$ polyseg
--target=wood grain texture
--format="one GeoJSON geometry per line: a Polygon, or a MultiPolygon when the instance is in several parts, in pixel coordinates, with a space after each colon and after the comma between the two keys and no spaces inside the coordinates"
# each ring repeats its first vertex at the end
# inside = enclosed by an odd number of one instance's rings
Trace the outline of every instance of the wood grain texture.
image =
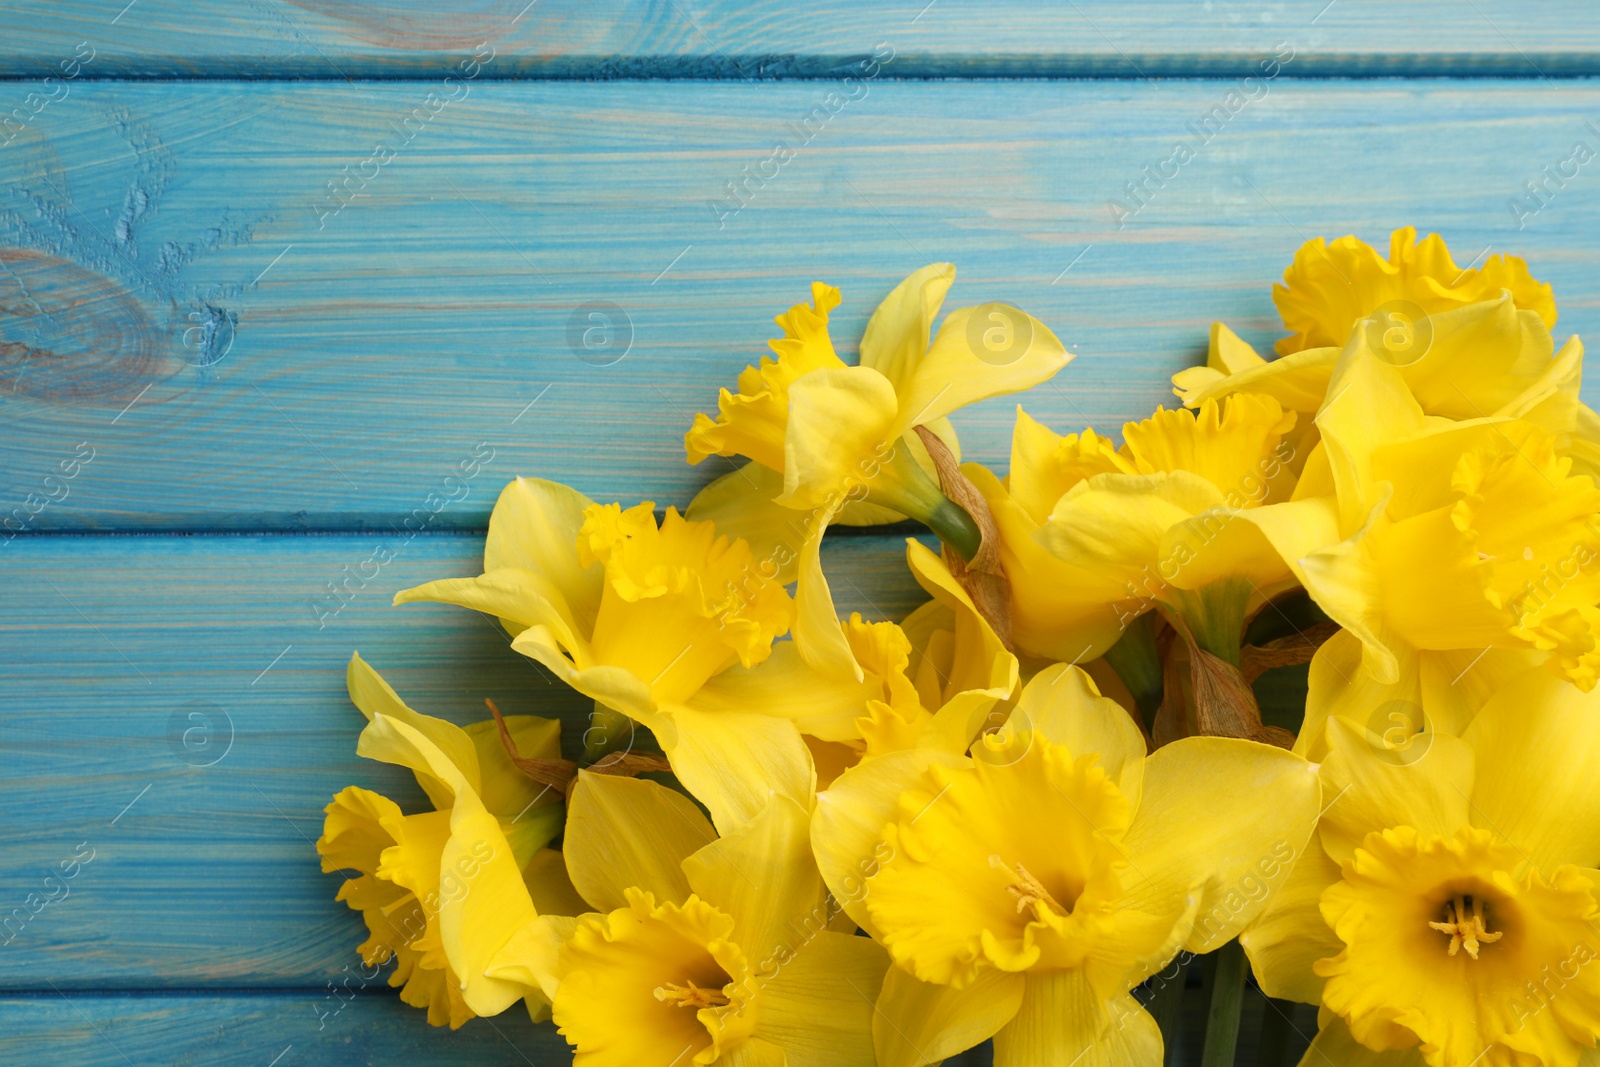
{"type": "MultiPolygon", "coordinates": [[[[461,536],[419,536],[355,593],[335,617],[318,616],[325,583],[372,553],[371,536],[274,536],[258,537],[19,537],[6,564],[6,603],[17,607],[0,624],[5,684],[0,687],[0,806],[7,823],[0,855],[0,919],[11,918],[33,893],[60,898],[0,931],[0,989],[321,986],[354,961],[360,918],[333,899],[339,879],[320,873],[312,846],[330,795],[353,782],[422,804],[405,773],[354,756],[361,718],[344,693],[344,665],[356,649],[418,710],[466,723],[485,717],[483,698],[491,696],[504,711],[562,718],[568,754],[577,753],[592,705],[515,652],[488,617],[440,605],[389,606],[394,591],[423,581],[477,572],[481,538],[461,536]],[[65,896],[43,878],[79,858],[65,896]]],[[[926,598],[905,569],[902,538],[830,537],[825,556],[841,610],[897,620],[926,598]]]]}
{"type": "Polygon", "coordinates": [[[1532,3],[1486,0],[1447,9],[1430,0],[1247,0],[1216,4],[1163,0],[1134,4],[1103,0],[1056,4],[1001,0],[975,5],[939,0],[877,0],[819,5],[745,0],[467,0],[447,5],[385,0],[90,0],[24,0],[0,15],[0,71],[29,78],[59,73],[58,62],[86,41],[96,52],[87,77],[425,77],[481,42],[492,42],[498,54],[490,76],[560,78],[716,78],[742,81],[836,75],[885,41],[899,52],[897,77],[1160,77],[1237,74],[1256,53],[1286,38],[1297,42],[1306,56],[1296,76],[1428,75],[1543,77],[1596,73],[1600,27],[1582,0],[1532,3]]]}
{"type": "MultiPolygon", "coordinates": [[[[1210,320],[1224,318],[1262,346],[1278,334],[1268,290],[1304,238],[1355,232],[1381,245],[1400,224],[1444,232],[1463,262],[1498,251],[1525,254],[1561,300],[1560,333],[1596,331],[1600,176],[1583,167],[1536,212],[1514,213],[1510,201],[1583,139],[1600,146],[1600,87],[1587,82],[1277,82],[1238,112],[1119,229],[1108,205],[1158,162],[1237,86],[1231,82],[876,83],[833,116],[736,213],[725,189],[772,154],[832,91],[819,84],[481,84],[418,127],[387,165],[365,163],[426,96],[423,85],[80,84],[0,152],[0,431],[0,512],[35,530],[387,530],[414,514],[430,529],[481,529],[497,482],[520,472],[575,482],[596,497],[681,503],[726,464],[684,465],[680,434],[775,331],[771,319],[822,277],[845,290],[834,335],[851,350],[870,310],[898,277],[936,258],[961,267],[951,306],[1003,297],[1041,316],[1081,358],[1025,403],[1050,425],[1112,429],[1171,399],[1167,376],[1201,357],[1210,320]],[[446,478],[480,447],[494,456],[457,500],[438,506],[446,478]],[[593,351],[579,343],[594,301],[614,328],[593,351]],[[94,456],[71,480],[46,491],[43,479],[83,449],[94,456]],[[336,200],[326,184],[363,168],[373,175],[336,200]]],[[[969,456],[1004,465],[1013,403],[1001,398],[957,416],[969,456]]]]}
{"type": "MultiPolygon", "coordinates": [[[[75,1067],[125,1067],[134,1062],[176,1067],[529,1067],[571,1062],[570,1050],[551,1024],[533,1025],[518,1007],[490,1020],[474,1020],[457,1032],[428,1027],[419,1012],[401,1004],[393,994],[369,992],[335,1003],[324,990],[220,994],[65,994],[52,991],[30,996],[0,996],[0,1017],[7,1021],[0,1033],[0,1060],[15,1064],[54,1064],[75,1067]]],[[[973,1067],[990,1062],[980,1052],[946,1059],[946,1067],[973,1067]]]]}
{"type": "Polygon", "coordinates": [[[421,1067],[524,1067],[571,1063],[570,1050],[551,1024],[535,1026],[519,1007],[491,1020],[475,1020],[457,1032],[429,1027],[420,1012],[401,1004],[394,993],[367,991],[345,1000],[325,990],[243,992],[211,994],[56,992],[47,989],[43,994],[0,996],[0,1061],[16,1064],[57,1064],[75,1067],[127,1067],[131,1064],[160,1064],[166,1067],[390,1067],[401,1063],[421,1067]]]}

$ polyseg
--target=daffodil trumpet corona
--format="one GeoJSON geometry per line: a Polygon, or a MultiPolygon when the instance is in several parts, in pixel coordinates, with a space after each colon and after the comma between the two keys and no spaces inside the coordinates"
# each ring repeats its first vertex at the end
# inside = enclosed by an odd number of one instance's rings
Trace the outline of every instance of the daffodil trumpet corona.
{"type": "Polygon", "coordinates": [[[334,794],[316,851],[366,930],[348,944],[434,1026],[460,1027],[518,1005],[569,1042],[577,1067],[928,1067],[990,1042],[997,1067],[1221,1067],[1255,1047],[1263,1067],[1290,1067],[1271,1031],[1291,1000],[1316,1007],[1301,1067],[1597,1067],[1600,1042],[1600,417],[1581,401],[1582,342],[1557,336],[1554,292],[1513,255],[1460,266],[1440,236],[1392,234],[1386,256],[1353,236],[1306,242],[1271,292],[1285,332],[1274,340],[1212,325],[1206,362],[1172,377],[1179,403],[1089,427],[1058,389],[1022,396],[999,454],[983,436],[964,459],[952,420],[994,417],[968,407],[1046,383],[1074,357],[1041,320],[998,300],[944,312],[955,268],[936,262],[889,286],[859,337],[836,350],[842,292],[822,282],[775,320],[782,335],[685,429],[687,461],[729,460],[686,506],[651,490],[614,502],[529,474],[505,485],[490,516],[481,569],[400,590],[395,604],[448,603],[498,620],[504,668],[427,687],[404,674],[418,712],[357,655],[347,666],[355,753],[409,772],[334,794]],[[928,528],[908,538],[858,537],[822,546],[828,528],[906,521],[928,528]],[[552,679],[581,697],[587,718],[500,713],[539,707],[552,679]],[[1192,958],[1209,954],[1203,1005],[1182,980],[1192,958]]]}

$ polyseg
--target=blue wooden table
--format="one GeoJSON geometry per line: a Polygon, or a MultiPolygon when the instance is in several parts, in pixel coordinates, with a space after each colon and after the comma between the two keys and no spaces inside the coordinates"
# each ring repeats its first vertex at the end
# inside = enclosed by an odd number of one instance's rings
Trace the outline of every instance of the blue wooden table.
{"type": "MultiPolygon", "coordinates": [[[[1170,398],[1167,376],[1199,359],[1213,318],[1264,346],[1278,333],[1268,289],[1303,240],[1353,232],[1381,246],[1396,225],[1442,232],[1462,259],[1515,252],[1556,288],[1563,334],[1600,332],[1600,162],[1572,163],[1578,143],[1600,152],[1600,19],[1581,2],[1329,0],[777,3],[770,0],[251,0],[26,0],[0,9],[0,505],[0,544],[0,1064],[556,1064],[568,1060],[561,1038],[515,1013],[437,1032],[380,985],[351,981],[360,931],[312,851],[328,796],[353,781],[407,797],[400,775],[358,759],[342,668],[356,648],[419,707],[467,721],[492,697],[507,711],[561,716],[578,731],[587,709],[469,612],[387,606],[396,589],[474,570],[488,511],[500,485],[518,473],[570,481],[595,498],[682,504],[717,471],[682,463],[681,433],[772,333],[771,318],[824,279],[844,289],[836,338],[853,338],[894,280],[935,259],[958,264],[957,305],[1004,297],[1039,315],[1081,358],[1026,403],[1048,425],[1114,429],[1170,398]],[[1173,176],[1152,180],[1181,140],[1196,152],[1173,176]],[[581,343],[592,312],[608,327],[603,345],[581,343]],[[791,160],[771,164],[776,142],[799,144],[791,160]]],[[[839,608],[897,619],[921,599],[901,564],[898,534],[829,537],[839,608]]],[[[1012,406],[994,401],[957,417],[967,455],[1003,467],[1012,406]]]]}

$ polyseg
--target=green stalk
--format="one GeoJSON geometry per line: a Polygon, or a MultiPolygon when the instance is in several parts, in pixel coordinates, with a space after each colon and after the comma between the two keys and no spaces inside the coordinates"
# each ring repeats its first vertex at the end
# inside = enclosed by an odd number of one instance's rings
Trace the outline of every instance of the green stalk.
{"type": "Polygon", "coordinates": [[[945,497],[924,521],[933,532],[965,561],[971,561],[981,544],[982,534],[976,523],[964,509],[945,497]]]}
{"type": "Polygon", "coordinates": [[[1254,587],[1244,578],[1224,578],[1195,590],[1171,589],[1174,611],[1188,627],[1198,647],[1235,666],[1239,665],[1245,612],[1254,587]]]}
{"type": "Polygon", "coordinates": [[[983,540],[981,530],[965,510],[946,497],[940,486],[913,458],[909,448],[902,444],[881,465],[873,476],[864,483],[866,501],[897,511],[923,523],[964,560],[971,561],[983,540]]]}
{"type": "Polygon", "coordinates": [[[1104,655],[1106,661],[1128,688],[1143,719],[1147,731],[1153,730],[1156,715],[1162,703],[1164,692],[1163,668],[1157,644],[1158,616],[1153,612],[1147,612],[1131,622],[1121,637],[1104,655]]]}
{"type": "Polygon", "coordinates": [[[1234,1063],[1245,982],[1249,967],[1242,947],[1235,939],[1218,950],[1200,1067],[1231,1067],[1234,1063]]]}
{"type": "Polygon", "coordinates": [[[635,725],[629,717],[596,701],[589,725],[583,735],[584,750],[582,760],[584,766],[590,765],[611,752],[631,749],[636,733],[635,725]]]}

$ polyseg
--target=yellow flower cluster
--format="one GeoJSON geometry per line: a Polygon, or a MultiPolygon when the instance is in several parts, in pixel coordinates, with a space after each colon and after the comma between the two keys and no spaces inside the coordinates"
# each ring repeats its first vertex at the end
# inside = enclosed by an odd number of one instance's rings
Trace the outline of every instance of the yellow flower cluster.
{"type": "Polygon", "coordinates": [[[358,754],[409,768],[432,808],[416,812],[354,785],[333,798],[318,851],[371,935],[358,950],[438,1026],[524,1003],[536,1021],[552,1017],[582,1067],[925,1067],[991,1039],[1001,1067],[1161,1065],[1173,962],[1218,952],[1216,972],[1321,1009],[1308,1064],[1557,1067],[1596,1062],[1600,988],[1600,418],[1580,402],[1581,343],[1555,344],[1553,295],[1514,257],[1459,269],[1438,237],[1400,230],[1386,259],[1353,237],[1303,246],[1273,294],[1288,333],[1270,361],[1218,322],[1206,364],[1173,377],[1182,406],[1122,427],[1120,444],[1086,426],[1063,436],[1018,409],[1006,475],[961,460],[951,413],[1049,380],[1073,358],[1043,323],[1005,303],[940,312],[955,269],[938,263],[908,276],[879,304],[848,363],[829,335],[840,292],[825,284],[776,320],[784,335],[686,433],[688,460],[735,459],[686,509],[595,503],[567,485],[519,477],[495,504],[480,576],[429,582],[394,599],[451,603],[498,617],[514,648],[596,703],[592,726],[564,760],[558,721],[510,715],[462,727],[414,711],[357,656],[349,667],[349,694],[367,719],[358,754]],[[826,528],[913,520],[934,534],[907,539],[907,566],[930,599],[899,622],[838,615],[823,567],[826,528]],[[1307,670],[1303,714],[1264,719],[1252,683],[1267,670],[1307,670]]]}

